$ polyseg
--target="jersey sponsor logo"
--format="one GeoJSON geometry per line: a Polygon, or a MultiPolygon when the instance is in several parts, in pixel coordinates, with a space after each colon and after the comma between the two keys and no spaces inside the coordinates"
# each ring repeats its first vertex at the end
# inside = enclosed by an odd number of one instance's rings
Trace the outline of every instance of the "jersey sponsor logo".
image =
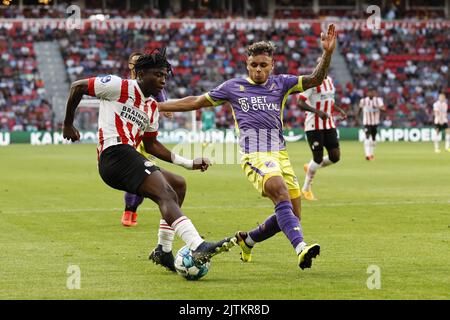
{"type": "Polygon", "coordinates": [[[264,164],[265,166],[269,168],[273,168],[277,166],[276,165],[274,162],[270,161],[266,161],[264,164]]]}
{"type": "Polygon", "coordinates": [[[149,120],[147,115],[141,111],[135,108],[131,108],[125,105],[124,104],[120,113],[120,117],[130,121],[138,126],[139,126],[140,130],[144,131],[146,128],[148,124],[149,120]]]}
{"type": "Polygon", "coordinates": [[[110,81],[111,79],[111,75],[106,76],[102,77],[101,76],[100,80],[102,83],[106,83],[110,81]]]}
{"type": "Polygon", "coordinates": [[[265,96],[255,96],[257,97],[253,97],[247,98],[248,97],[239,98],[238,101],[243,111],[246,112],[250,111],[250,109],[256,111],[280,111],[280,109],[277,103],[269,102],[267,102],[267,97],[265,96]]]}
{"type": "Polygon", "coordinates": [[[248,98],[239,98],[238,101],[239,105],[240,103],[241,108],[244,112],[248,112],[250,107],[250,106],[248,102],[248,98]]]}

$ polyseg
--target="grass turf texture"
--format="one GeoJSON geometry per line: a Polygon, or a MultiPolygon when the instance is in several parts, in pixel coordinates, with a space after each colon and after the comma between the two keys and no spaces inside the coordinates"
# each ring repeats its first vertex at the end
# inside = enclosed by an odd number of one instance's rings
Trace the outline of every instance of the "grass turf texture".
{"type": "MultiPolygon", "coordinates": [[[[319,242],[322,247],[321,255],[314,260],[312,269],[301,271],[297,265],[297,258],[288,240],[281,233],[255,247],[253,261],[244,265],[239,259],[239,247],[213,258],[210,273],[198,282],[189,282],[148,261],[148,254],[156,244],[160,213],[149,199],[139,209],[138,227],[134,228],[121,227],[120,220],[123,209],[123,193],[110,188],[103,183],[97,172],[95,145],[69,145],[34,147],[23,145],[14,145],[0,148],[0,299],[448,299],[450,284],[450,153],[435,154],[431,143],[379,143],[374,162],[364,160],[362,143],[341,142],[342,158],[340,164],[317,171],[313,189],[320,201],[303,203],[302,225],[307,243],[319,242]],[[69,290],[66,286],[68,265],[79,265],[81,272],[81,290],[69,290]],[[369,276],[367,270],[370,265],[379,266],[381,273],[381,289],[369,290],[366,283],[369,276]]],[[[214,165],[207,173],[193,172],[168,164],[161,164],[166,168],[184,176],[188,183],[188,191],[183,210],[193,221],[200,233],[209,240],[218,240],[239,230],[250,230],[274,211],[269,200],[261,198],[246,179],[239,165],[214,165]]],[[[305,142],[288,144],[291,161],[302,184],[304,178],[303,165],[312,156],[305,142]]],[[[174,255],[183,244],[176,238],[174,255]]]]}

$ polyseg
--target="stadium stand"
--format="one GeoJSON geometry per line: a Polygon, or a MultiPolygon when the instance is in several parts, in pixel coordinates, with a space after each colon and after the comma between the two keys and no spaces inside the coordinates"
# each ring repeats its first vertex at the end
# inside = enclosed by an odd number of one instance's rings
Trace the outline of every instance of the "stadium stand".
{"type": "MultiPolygon", "coordinates": [[[[244,47],[252,42],[269,39],[275,42],[279,50],[275,57],[277,73],[303,74],[311,72],[321,51],[319,41],[320,23],[300,31],[290,28],[281,30],[270,23],[267,28],[233,29],[232,33],[226,28],[218,29],[205,27],[205,23],[199,23],[195,29],[189,24],[165,27],[161,29],[149,28],[145,33],[137,32],[131,28],[88,28],[72,31],[56,28],[10,28],[0,27],[0,130],[48,130],[60,127],[59,123],[52,123],[51,106],[38,70],[33,45],[33,41],[58,41],[69,81],[96,75],[109,74],[127,75],[127,58],[130,53],[137,50],[149,51],[157,47],[166,47],[175,75],[168,81],[167,88],[170,98],[201,94],[228,78],[246,75],[244,47]]],[[[355,125],[354,111],[360,98],[364,95],[369,87],[377,88],[389,108],[383,123],[387,126],[425,126],[431,124],[431,106],[440,90],[448,90],[448,75],[450,34],[443,28],[417,27],[413,22],[409,24],[400,25],[373,33],[359,28],[349,28],[340,33],[338,51],[344,57],[352,78],[352,82],[342,83],[330,72],[334,78],[337,92],[336,101],[349,113],[349,118],[338,125],[351,127],[355,125]]],[[[146,8],[142,10],[100,9],[83,10],[83,17],[88,18],[100,12],[111,18],[126,18],[139,19],[145,17],[169,15],[173,17],[223,18],[229,13],[218,10],[195,10],[181,7],[179,12],[161,12],[165,10],[146,8]]],[[[296,5],[295,1],[281,1],[279,8],[273,12],[275,18],[319,18],[326,15],[362,18],[345,10],[320,9],[316,14],[312,9],[290,10],[290,5],[296,5]]],[[[60,18],[65,16],[64,6],[24,9],[13,7],[0,7],[0,15],[5,18],[60,18]]],[[[442,22],[443,10],[415,10],[403,11],[393,7],[384,7],[382,13],[389,20],[408,17],[438,18],[442,22]]],[[[296,106],[296,97],[292,96],[283,112],[286,128],[302,128],[304,115],[296,106]]],[[[223,106],[216,109],[216,128],[228,128],[234,125],[230,108],[223,106]]],[[[185,115],[177,115],[173,121],[163,120],[163,126],[168,129],[189,126],[185,115]]],[[[87,127],[95,127],[95,123],[89,123],[87,127]]],[[[95,117],[89,117],[90,121],[95,121],[95,117]]]]}

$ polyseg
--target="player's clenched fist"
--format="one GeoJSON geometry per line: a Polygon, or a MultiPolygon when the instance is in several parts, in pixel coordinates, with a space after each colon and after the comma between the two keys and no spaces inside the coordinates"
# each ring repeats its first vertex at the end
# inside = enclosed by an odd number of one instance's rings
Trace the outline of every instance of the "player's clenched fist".
{"type": "Polygon", "coordinates": [[[80,134],[78,130],[72,125],[64,125],[63,128],[63,137],[68,140],[70,140],[73,142],[78,141],[80,138],[80,134]]]}
{"type": "Polygon", "coordinates": [[[207,158],[200,157],[202,158],[198,158],[194,159],[193,166],[193,170],[201,170],[201,172],[202,172],[206,171],[211,164],[210,160],[207,158]]]}

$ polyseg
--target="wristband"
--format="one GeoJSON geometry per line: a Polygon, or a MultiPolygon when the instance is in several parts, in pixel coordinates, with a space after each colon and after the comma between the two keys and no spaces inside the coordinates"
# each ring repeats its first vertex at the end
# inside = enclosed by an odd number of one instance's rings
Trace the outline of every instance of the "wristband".
{"type": "Polygon", "coordinates": [[[172,153],[173,157],[173,164],[175,164],[183,167],[192,171],[194,162],[195,161],[187,159],[177,154],[172,153]]]}

